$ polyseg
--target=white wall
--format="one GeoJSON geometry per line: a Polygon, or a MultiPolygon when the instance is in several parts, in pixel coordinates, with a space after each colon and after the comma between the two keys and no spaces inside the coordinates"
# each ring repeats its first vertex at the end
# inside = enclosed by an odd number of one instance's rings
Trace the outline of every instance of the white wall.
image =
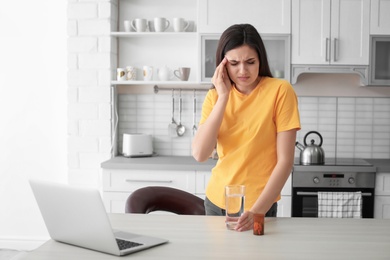
{"type": "Polygon", "coordinates": [[[0,248],[28,249],[48,238],[46,229],[28,183],[28,179],[36,178],[63,182],[67,182],[67,154],[66,150],[67,124],[66,108],[67,92],[66,78],[67,72],[67,53],[66,48],[67,28],[67,1],[35,0],[37,1],[19,0],[3,2],[0,12],[0,165],[0,248]]]}

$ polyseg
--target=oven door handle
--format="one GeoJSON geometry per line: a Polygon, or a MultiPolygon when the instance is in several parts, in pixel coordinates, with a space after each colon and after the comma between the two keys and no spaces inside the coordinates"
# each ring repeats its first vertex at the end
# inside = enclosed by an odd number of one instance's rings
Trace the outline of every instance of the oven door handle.
{"type": "MultiPolygon", "coordinates": [[[[307,195],[312,196],[318,196],[318,192],[307,192],[297,191],[297,195],[303,196],[307,195]]],[[[368,193],[362,193],[362,196],[372,196],[372,193],[366,192],[368,193]]]]}

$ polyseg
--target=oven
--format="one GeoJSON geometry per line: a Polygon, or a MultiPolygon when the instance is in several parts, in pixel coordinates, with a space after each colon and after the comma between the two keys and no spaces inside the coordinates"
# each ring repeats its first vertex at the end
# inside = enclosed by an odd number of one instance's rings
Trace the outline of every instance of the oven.
{"type": "Polygon", "coordinates": [[[362,218],[374,218],[374,204],[375,180],[376,168],[364,160],[360,159],[351,159],[347,158],[343,159],[330,158],[325,160],[324,165],[303,165],[295,164],[292,173],[292,217],[318,217],[318,192],[362,192],[362,218]]]}

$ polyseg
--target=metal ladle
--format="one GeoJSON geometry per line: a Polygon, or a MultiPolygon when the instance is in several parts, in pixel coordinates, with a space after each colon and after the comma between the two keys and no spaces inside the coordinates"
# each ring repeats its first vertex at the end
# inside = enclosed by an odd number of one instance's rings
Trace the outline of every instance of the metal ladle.
{"type": "Polygon", "coordinates": [[[193,130],[193,134],[194,136],[197,130],[196,121],[196,91],[194,88],[193,97],[193,125],[192,132],[193,130]]]}
{"type": "Polygon", "coordinates": [[[172,89],[172,117],[171,122],[168,126],[169,135],[172,136],[170,137],[176,136],[177,132],[176,134],[177,128],[177,124],[175,120],[174,119],[174,108],[175,110],[174,105],[175,101],[174,94],[174,89],[172,89]]]}
{"type": "Polygon", "coordinates": [[[178,136],[183,136],[185,132],[185,126],[181,124],[182,105],[182,101],[181,90],[180,88],[179,97],[179,123],[177,127],[177,132],[178,136]]]}

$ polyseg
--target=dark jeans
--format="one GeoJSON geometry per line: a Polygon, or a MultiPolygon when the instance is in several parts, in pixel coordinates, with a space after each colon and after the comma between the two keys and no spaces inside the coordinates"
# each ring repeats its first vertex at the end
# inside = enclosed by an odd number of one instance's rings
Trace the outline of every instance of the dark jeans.
{"type": "MultiPolygon", "coordinates": [[[[204,203],[205,207],[206,215],[217,216],[225,216],[226,212],[225,210],[220,208],[214,204],[206,197],[204,203]]],[[[269,211],[267,212],[265,216],[268,217],[276,217],[277,215],[277,202],[275,202],[271,207],[269,211]]]]}

